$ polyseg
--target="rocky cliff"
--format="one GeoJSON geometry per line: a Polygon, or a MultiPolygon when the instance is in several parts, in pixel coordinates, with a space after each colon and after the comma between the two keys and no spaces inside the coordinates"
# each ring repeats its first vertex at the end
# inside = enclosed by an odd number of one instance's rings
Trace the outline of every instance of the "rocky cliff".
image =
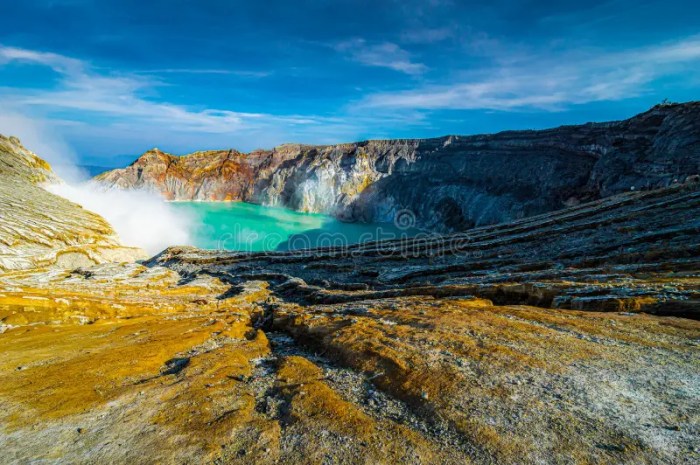
{"type": "Polygon", "coordinates": [[[568,126],[539,131],[515,131],[467,137],[456,136],[419,140],[372,141],[326,146],[286,145],[245,154],[234,150],[201,152],[179,157],[154,149],[147,152],[128,167],[100,175],[95,180],[110,188],[145,188],[155,191],[172,200],[240,200],[264,204],[285,206],[296,210],[328,213],[350,221],[392,221],[400,210],[410,210],[419,225],[441,231],[454,231],[521,218],[632,190],[641,190],[668,186],[700,173],[700,101],[683,104],[660,105],[625,121],[568,126]]]}
{"type": "Polygon", "coordinates": [[[42,185],[61,182],[47,163],[22,146],[17,138],[0,136],[0,272],[8,270],[33,268],[42,266],[71,267],[116,261],[129,261],[146,257],[143,251],[121,245],[112,227],[101,217],[75,204],[44,189],[42,185]]]}
{"type": "MultiPolygon", "coordinates": [[[[696,154],[688,106],[656,109],[637,120],[658,117],[677,128],[678,135],[629,136],[621,145],[656,140],[653,146],[619,155],[580,178],[581,190],[561,196],[564,203],[600,197],[565,209],[448,235],[427,234],[398,240],[299,251],[249,254],[174,247],[143,263],[93,263],[107,259],[101,252],[118,246],[105,220],[43,190],[39,184],[56,180],[48,166],[13,139],[0,138],[0,262],[6,268],[37,268],[0,274],[0,463],[288,464],[299,463],[445,465],[598,464],[696,465],[700,460],[700,356],[700,179],[673,180],[692,170],[696,154]]],[[[418,155],[427,141],[403,141],[317,149],[286,146],[269,155],[201,154],[179,160],[155,151],[143,168],[166,174],[161,181],[177,190],[191,187],[176,180],[191,168],[209,190],[219,168],[238,183],[221,192],[278,193],[265,201],[323,202],[316,189],[300,190],[306,181],[332,183],[318,173],[361,173],[366,165],[392,172],[369,182],[356,175],[353,206],[382,204],[371,199],[400,179],[414,182],[401,189],[440,188],[446,169],[429,174],[430,155],[418,155]],[[253,165],[260,162],[253,172],[270,174],[248,184],[231,175],[253,165]],[[361,148],[382,146],[386,163],[357,153],[361,148]],[[322,171],[335,162],[342,152],[349,164],[322,171]]],[[[552,137],[544,136],[552,161],[544,175],[525,161],[517,167],[533,177],[577,172],[556,156],[552,137]]],[[[449,155],[448,148],[464,142],[444,138],[434,152],[447,159],[478,159],[476,152],[449,155]]],[[[494,194],[517,204],[531,192],[510,187],[494,194]]],[[[477,171],[512,150],[485,150],[477,171]]],[[[526,132],[491,137],[527,140],[523,153],[532,153],[533,139],[526,132]]],[[[611,132],[605,125],[553,130],[611,132]]],[[[528,178],[515,169],[492,183],[528,178]]],[[[570,180],[555,178],[549,182],[563,192],[570,180]]],[[[156,175],[133,172],[143,183],[156,175]]]]}

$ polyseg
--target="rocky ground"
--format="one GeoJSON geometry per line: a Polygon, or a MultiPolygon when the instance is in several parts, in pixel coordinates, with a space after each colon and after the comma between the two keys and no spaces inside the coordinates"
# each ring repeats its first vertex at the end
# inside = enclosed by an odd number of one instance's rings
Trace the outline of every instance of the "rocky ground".
{"type": "Polygon", "coordinates": [[[0,449],[4,463],[25,463],[30,459],[47,463],[555,463],[695,463],[700,457],[699,367],[700,323],[693,320],[625,312],[607,313],[549,309],[523,305],[494,305],[491,301],[472,297],[407,296],[367,299],[335,304],[298,304],[277,295],[266,281],[250,281],[236,289],[207,274],[184,282],[179,274],[166,268],[135,265],[103,265],[74,271],[16,272],[0,277],[1,360],[0,365],[0,449]]]}
{"type": "Polygon", "coordinates": [[[700,327],[698,312],[697,220],[700,204],[700,187],[690,183],[659,191],[634,193],[511,224],[474,230],[468,234],[293,253],[245,255],[175,248],[143,264],[106,264],[82,268],[15,271],[0,275],[0,426],[0,453],[3,463],[222,463],[599,464],[693,464],[700,460],[700,327]]]}
{"type": "Polygon", "coordinates": [[[700,183],[693,182],[653,191],[628,193],[552,213],[504,224],[474,229],[464,233],[448,235],[425,234],[415,237],[343,247],[248,255],[234,252],[206,251],[190,248],[171,248],[148,262],[176,269],[185,276],[207,273],[237,285],[253,279],[264,279],[272,283],[275,290],[293,301],[316,303],[343,303],[358,300],[418,295],[436,297],[473,295],[502,304],[527,304],[550,308],[603,311],[630,311],[698,318],[700,309],[700,183]]]}
{"type": "Polygon", "coordinates": [[[13,138],[0,138],[0,459],[0,463],[319,464],[696,464],[700,459],[700,183],[692,176],[685,182],[662,181],[664,188],[622,193],[550,213],[445,236],[430,234],[399,240],[289,252],[245,254],[174,247],[146,261],[130,263],[141,252],[121,246],[105,220],[42,189],[43,182],[58,182],[48,166],[13,138]]]}

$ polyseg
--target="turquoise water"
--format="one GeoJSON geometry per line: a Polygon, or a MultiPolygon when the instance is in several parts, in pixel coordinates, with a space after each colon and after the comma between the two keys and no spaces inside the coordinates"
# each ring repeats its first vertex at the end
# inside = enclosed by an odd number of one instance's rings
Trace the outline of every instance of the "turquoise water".
{"type": "Polygon", "coordinates": [[[170,204],[175,208],[192,217],[196,224],[193,231],[194,235],[192,245],[206,249],[249,251],[297,250],[303,248],[348,245],[381,239],[393,239],[412,235],[411,231],[400,229],[392,224],[369,224],[341,222],[327,215],[297,212],[282,208],[268,207],[240,202],[177,202],[170,204]]]}

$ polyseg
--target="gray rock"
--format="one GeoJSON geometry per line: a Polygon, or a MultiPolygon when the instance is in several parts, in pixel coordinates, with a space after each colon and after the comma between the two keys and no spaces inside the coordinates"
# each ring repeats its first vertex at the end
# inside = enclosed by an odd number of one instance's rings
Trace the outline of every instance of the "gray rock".
{"type": "Polygon", "coordinates": [[[429,139],[371,141],[326,146],[286,145],[245,154],[232,150],[198,152],[181,157],[166,154],[156,149],[149,151],[128,167],[102,174],[95,180],[108,188],[147,188],[161,193],[170,200],[241,200],[260,204],[284,206],[300,211],[328,213],[344,220],[372,222],[400,220],[404,226],[418,226],[441,232],[461,231],[477,226],[499,223],[548,212],[632,190],[638,191],[668,186],[679,180],[693,180],[700,172],[700,101],[682,104],[661,105],[625,121],[588,124],[536,131],[509,131],[491,135],[451,136],[429,139]]]}

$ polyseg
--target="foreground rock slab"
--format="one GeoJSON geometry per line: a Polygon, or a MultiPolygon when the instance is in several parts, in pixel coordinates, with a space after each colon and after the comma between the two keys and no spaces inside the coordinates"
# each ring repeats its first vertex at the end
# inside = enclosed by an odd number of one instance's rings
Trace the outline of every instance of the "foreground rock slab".
{"type": "Polygon", "coordinates": [[[252,281],[236,289],[206,274],[184,284],[179,274],[166,268],[131,265],[104,265],[75,271],[17,272],[0,276],[0,351],[0,449],[3,463],[218,463],[611,463],[695,463],[699,457],[700,321],[617,312],[607,313],[546,309],[522,305],[495,305],[489,300],[465,297],[439,298],[420,296],[364,300],[350,303],[299,305],[277,297],[265,281],[252,281]]]}

